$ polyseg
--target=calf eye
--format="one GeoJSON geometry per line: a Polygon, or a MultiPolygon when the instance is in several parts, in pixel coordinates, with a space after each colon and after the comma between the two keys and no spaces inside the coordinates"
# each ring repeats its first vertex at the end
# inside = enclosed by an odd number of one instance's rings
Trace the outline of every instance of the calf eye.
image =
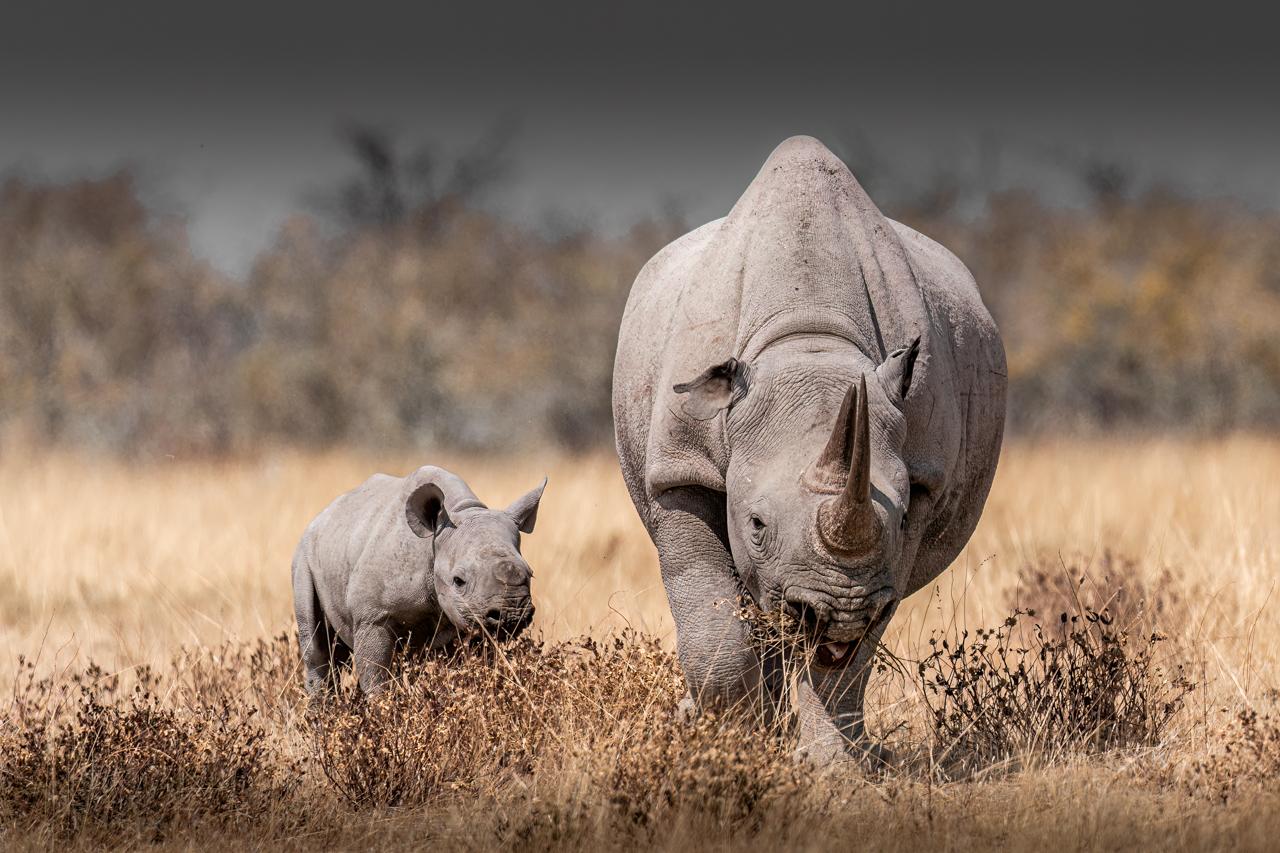
{"type": "Polygon", "coordinates": [[[454,576],[452,580],[454,586],[460,588],[466,585],[466,581],[460,576],[454,576]]]}
{"type": "Polygon", "coordinates": [[[903,530],[907,527],[908,519],[907,513],[903,513],[900,522],[900,529],[903,530]]]}

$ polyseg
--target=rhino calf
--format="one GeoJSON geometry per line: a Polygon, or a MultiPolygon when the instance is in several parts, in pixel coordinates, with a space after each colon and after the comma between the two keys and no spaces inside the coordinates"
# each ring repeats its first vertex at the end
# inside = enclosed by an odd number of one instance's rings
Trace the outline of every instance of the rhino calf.
{"type": "Polygon", "coordinates": [[[295,611],[308,694],[333,690],[337,667],[354,659],[360,688],[366,694],[378,692],[385,684],[396,645],[443,647],[454,641],[484,635],[496,639],[513,638],[531,622],[530,568],[520,553],[520,533],[532,533],[546,479],[503,511],[487,509],[460,477],[436,466],[424,466],[405,478],[377,474],[355,489],[338,497],[309,524],[295,552],[292,569],[295,611]]]}

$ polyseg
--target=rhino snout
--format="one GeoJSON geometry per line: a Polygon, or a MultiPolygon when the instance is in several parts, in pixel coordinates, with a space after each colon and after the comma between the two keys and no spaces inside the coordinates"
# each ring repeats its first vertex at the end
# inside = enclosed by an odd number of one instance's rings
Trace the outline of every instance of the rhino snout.
{"type": "Polygon", "coordinates": [[[835,599],[826,594],[803,589],[793,588],[787,591],[785,598],[791,610],[805,625],[809,634],[828,652],[833,664],[842,662],[850,645],[854,644],[879,627],[892,612],[897,595],[892,587],[886,586],[869,595],[848,599],[835,599]]]}

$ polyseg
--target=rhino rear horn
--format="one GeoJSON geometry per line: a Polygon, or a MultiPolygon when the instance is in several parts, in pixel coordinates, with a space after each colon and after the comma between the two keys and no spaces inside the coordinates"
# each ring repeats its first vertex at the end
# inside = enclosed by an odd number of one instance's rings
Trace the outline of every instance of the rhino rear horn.
{"type": "Polygon", "coordinates": [[[851,383],[844,397],[830,437],[815,464],[815,468],[823,480],[830,482],[842,482],[851,467],[857,403],[857,386],[851,383]]]}
{"type": "Polygon", "coordinates": [[[870,449],[868,399],[865,374],[859,377],[857,386],[851,386],[845,397],[831,437],[819,458],[819,465],[829,473],[836,471],[843,473],[843,484],[838,494],[823,503],[818,511],[818,530],[823,541],[834,550],[846,552],[857,550],[877,536],[876,517],[870,496],[870,449]]]}

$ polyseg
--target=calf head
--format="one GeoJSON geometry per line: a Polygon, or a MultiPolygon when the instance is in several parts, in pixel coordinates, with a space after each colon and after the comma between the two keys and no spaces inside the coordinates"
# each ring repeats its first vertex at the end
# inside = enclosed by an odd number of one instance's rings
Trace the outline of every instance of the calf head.
{"type": "Polygon", "coordinates": [[[847,347],[796,346],[762,354],[751,366],[731,360],[674,389],[689,396],[684,412],[700,419],[724,412],[729,461],[725,477],[728,533],[735,566],[745,585],[763,609],[783,608],[802,618],[817,646],[816,663],[833,668],[849,663],[862,640],[876,639],[899,599],[921,532],[908,524],[910,506],[925,492],[909,473],[903,452],[907,429],[904,407],[921,344],[917,338],[879,363],[856,364],[847,347]]]}
{"type": "Polygon", "coordinates": [[[460,490],[431,477],[414,488],[406,502],[406,517],[411,530],[420,537],[429,538],[434,552],[434,578],[437,601],[452,624],[463,637],[487,636],[498,640],[515,637],[532,622],[534,611],[530,594],[531,569],[520,552],[520,533],[532,533],[546,480],[503,510],[490,510],[467,489],[460,490]]]}

